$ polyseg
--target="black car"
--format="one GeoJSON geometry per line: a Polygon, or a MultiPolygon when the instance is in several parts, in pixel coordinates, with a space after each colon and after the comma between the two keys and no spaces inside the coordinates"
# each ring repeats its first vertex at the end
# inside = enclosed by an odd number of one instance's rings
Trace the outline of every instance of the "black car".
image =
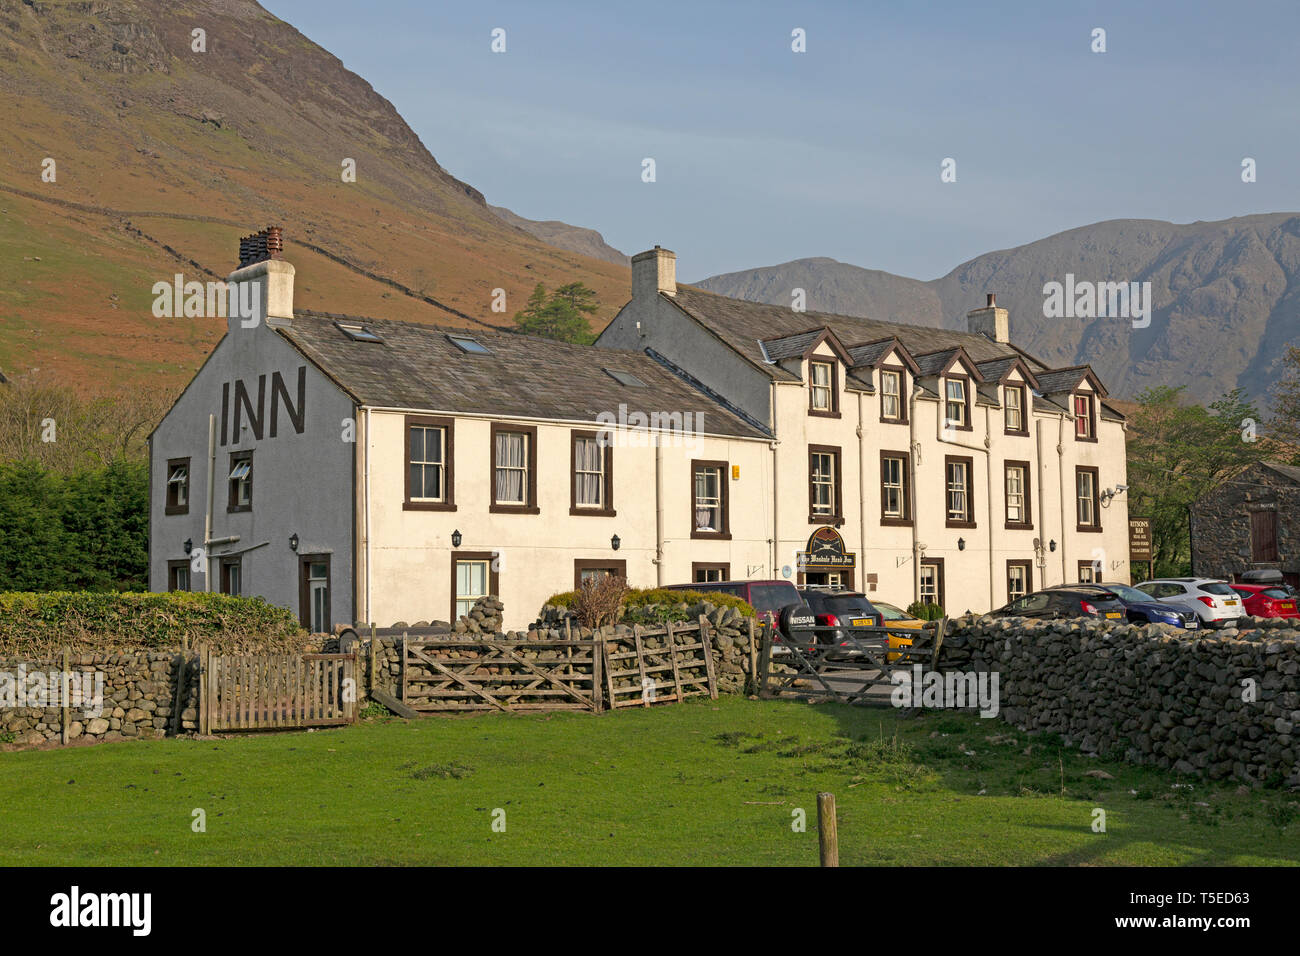
{"type": "MultiPolygon", "coordinates": [[[[835,644],[842,648],[847,646],[846,634],[858,628],[883,626],[883,615],[862,592],[813,587],[800,588],[800,593],[814,615],[817,626],[837,628],[834,632],[823,632],[818,634],[818,643],[835,644]]],[[[864,633],[853,635],[859,641],[873,641],[884,647],[886,640],[884,635],[874,635],[864,633]]],[[[827,657],[842,656],[834,652],[828,652],[827,657]]],[[[846,650],[842,654],[852,654],[846,650]]]]}
{"type": "Polygon", "coordinates": [[[1081,584],[1056,586],[1027,595],[991,612],[994,617],[1019,617],[1043,619],[1057,619],[1085,617],[1123,621],[1127,618],[1126,606],[1115,593],[1098,586],[1081,584]]]}

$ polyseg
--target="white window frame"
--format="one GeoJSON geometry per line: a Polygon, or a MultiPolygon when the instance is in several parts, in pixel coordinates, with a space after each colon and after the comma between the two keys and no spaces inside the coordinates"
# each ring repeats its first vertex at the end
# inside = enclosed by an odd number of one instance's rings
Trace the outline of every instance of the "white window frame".
{"type": "Polygon", "coordinates": [[[835,483],[836,455],[832,452],[811,452],[812,466],[810,470],[810,480],[813,490],[812,515],[832,517],[838,514],[837,507],[835,483]],[[821,503],[823,489],[826,503],[821,503]],[[820,470],[824,462],[825,470],[820,470]]]}
{"type": "Polygon", "coordinates": [[[443,426],[420,424],[413,424],[408,427],[407,440],[409,449],[411,434],[416,428],[422,431],[422,457],[418,460],[412,455],[409,462],[407,479],[411,486],[411,501],[445,503],[447,496],[446,469],[447,443],[447,429],[443,426]],[[426,469],[434,469],[438,475],[438,486],[440,493],[437,497],[424,496],[426,469]],[[439,432],[439,459],[429,458],[428,432],[439,432]],[[416,494],[417,486],[411,480],[409,468],[420,467],[420,481],[418,487],[420,494],[416,494]]]}
{"type": "Polygon", "coordinates": [[[810,361],[809,384],[811,392],[811,407],[813,411],[824,412],[830,412],[834,410],[833,401],[832,384],[834,376],[832,363],[821,361],[810,361]],[[820,379],[824,373],[824,381],[820,379]]]}

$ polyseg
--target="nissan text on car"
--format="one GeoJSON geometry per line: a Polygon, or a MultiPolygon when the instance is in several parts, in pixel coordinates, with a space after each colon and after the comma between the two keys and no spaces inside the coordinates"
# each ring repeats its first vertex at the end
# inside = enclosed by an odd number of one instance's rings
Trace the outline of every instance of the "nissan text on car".
{"type": "Polygon", "coordinates": [[[1195,612],[1203,625],[1222,626],[1247,614],[1240,595],[1224,581],[1210,578],[1181,577],[1156,579],[1139,583],[1135,588],[1159,601],[1195,612]]]}

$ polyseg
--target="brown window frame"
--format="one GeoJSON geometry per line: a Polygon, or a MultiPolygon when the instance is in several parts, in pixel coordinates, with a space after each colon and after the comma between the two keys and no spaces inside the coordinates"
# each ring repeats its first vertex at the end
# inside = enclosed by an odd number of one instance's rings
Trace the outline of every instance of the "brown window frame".
{"type": "Polygon", "coordinates": [[[618,513],[613,506],[614,468],[613,456],[614,448],[609,431],[571,430],[570,435],[569,467],[570,473],[570,515],[580,516],[615,517],[618,513]],[[604,496],[604,507],[579,506],[577,502],[577,492],[578,476],[576,465],[576,445],[579,440],[594,440],[601,444],[603,452],[604,496]]]}
{"type": "Polygon", "coordinates": [[[246,480],[248,489],[248,504],[238,504],[237,493],[238,482],[227,478],[228,495],[227,500],[227,513],[234,513],[251,512],[253,505],[255,466],[253,450],[229,452],[227,476],[233,471],[237,462],[246,460],[249,465],[249,473],[246,480]]]}
{"type": "Polygon", "coordinates": [[[1004,392],[1004,435],[1024,437],[1029,437],[1028,396],[1028,387],[1023,384],[1007,384],[1003,386],[1004,392]],[[1012,429],[1007,424],[1006,418],[1009,409],[1005,400],[1005,395],[1013,391],[1020,395],[1020,413],[1022,429],[1012,429]]]}
{"type": "MultiPolygon", "coordinates": [[[[925,557],[920,560],[920,566],[930,565],[936,568],[936,577],[937,605],[947,611],[945,588],[945,559],[940,557],[935,558],[925,557]]],[[[917,601],[922,600],[918,586],[917,601]]]]}
{"type": "Polygon", "coordinates": [[[809,357],[808,362],[808,388],[809,392],[808,411],[809,416],[835,418],[840,418],[838,360],[818,357],[809,357]],[[812,369],[814,365],[827,365],[830,370],[829,380],[830,400],[828,410],[818,410],[813,407],[813,390],[812,369]]]}
{"type": "Polygon", "coordinates": [[[1097,402],[1095,393],[1075,391],[1071,393],[1071,412],[1075,417],[1074,437],[1076,441],[1095,443],[1098,442],[1097,431],[1097,402]],[[1081,398],[1086,399],[1089,413],[1087,419],[1089,433],[1086,437],[1079,435],[1078,430],[1079,420],[1076,409],[1076,401],[1081,398]]]}
{"type": "Polygon", "coordinates": [[[1032,515],[1032,482],[1030,461],[1007,459],[1004,463],[1003,491],[1004,495],[1004,530],[1032,530],[1034,526],[1032,515]],[[1009,468],[1018,468],[1022,470],[1023,476],[1023,495],[1022,512],[1024,519],[1020,522],[1013,522],[1009,517],[1009,492],[1007,488],[1007,475],[1009,468]]]}
{"type": "Polygon", "coordinates": [[[459,561],[486,561],[488,565],[488,596],[495,595],[500,598],[500,575],[496,565],[500,552],[490,551],[460,551],[452,550],[450,554],[450,591],[449,622],[454,624],[456,620],[457,586],[456,568],[459,561]]]}
{"type": "Polygon", "coordinates": [[[692,562],[691,571],[691,584],[709,584],[715,582],[704,581],[700,581],[696,578],[696,574],[701,571],[716,570],[720,573],[719,582],[730,580],[730,564],[726,562],[692,562]]]}
{"type": "Polygon", "coordinates": [[[191,495],[192,480],[191,457],[167,459],[165,476],[166,488],[164,514],[169,515],[188,514],[191,495]],[[185,504],[182,505],[176,502],[175,485],[169,480],[173,469],[184,465],[186,472],[186,479],[185,483],[186,499],[185,504]]]}
{"type": "Polygon", "coordinates": [[[455,422],[453,418],[405,415],[403,427],[403,481],[405,492],[403,510],[416,511],[457,511],[454,497],[454,430],[455,422]],[[410,477],[410,429],[414,426],[440,428],[444,430],[443,446],[444,460],[444,495],[442,501],[413,500],[411,492],[410,477]]]}
{"type": "Polygon", "coordinates": [[[1078,560],[1077,565],[1076,583],[1081,583],[1095,584],[1099,583],[1104,574],[1097,572],[1094,568],[1096,562],[1093,560],[1078,560]],[[1084,582],[1082,575],[1085,568],[1089,570],[1094,576],[1094,581],[1084,582]]]}
{"type": "Polygon", "coordinates": [[[191,566],[191,562],[189,559],[169,560],[167,563],[167,592],[187,591],[192,591],[193,587],[193,574],[191,566]],[[189,587],[183,589],[176,587],[174,573],[177,569],[183,569],[187,571],[189,583],[189,587]]]}
{"type": "Polygon", "coordinates": [[[538,483],[537,468],[538,453],[537,444],[537,426],[511,424],[504,422],[492,422],[490,429],[489,513],[498,514],[524,514],[535,515],[540,513],[537,498],[537,487],[538,483]],[[528,470],[525,494],[526,498],[524,504],[498,503],[496,499],[496,484],[497,456],[496,437],[502,433],[527,435],[527,466],[528,470]]]}
{"type": "Polygon", "coordinates": [[[1076,516],[1076,531],[1083,533],[1102,533],[1101,514],[1099,468],[1095,466],[1076,466],[1075,471],[1076,475],[1074,497],[1076,516]],[[1079,522],[1079,506],[1078,481],[1081,473],[1089,473],[1092,477],[1092,488],[1093,514],[1096,524],[1086,525],[1079,522]]]}
{"type": "Polygon", "coordinates": [[[223,594],[242,597],[245,591],[243,575],[242,554],[231,557],[221,557],[220,562],[220,572],[219,591],[223,594]],[[231,595],[229,575],[229,570],[232,566],[238,568],[240,591],[238,595],[231,595]]]}
{"type": "Polygon", "coordinates": [[[627,564],[626,559],[574,559],[574,591],[581,588],[581,572],[588,570],[608,570],[627,581],[627,564]]]}
{"type": "Polygon", "coordinates": [[[692,539],[715,540],[731,540],[729,517],[730,498],[728,485],[730,473],[729,461],[692,459],[689,474],[689,492],[690,512],[689,517],[692,539]],[[719,504],[722,529],[718,531],[701,531],[696,527],[695,514],[695,480],[696,472],[701,469],[717,469],[719,473],[719,504]]]}
{"type": "Polygon", "coordinates": [[[879,455],[881,466],[880,482],[881,486],[881,498],[880,525],[887,527],[910,527],[913,523],[913,511],[911,469],[911,457],[909,452],[890,450],[881,450],[879,455]],[[903,490],[902,501],[903,517],[897,518],[885,515],[885,491],[883,465],[885,459],[902,459],[902,476],[903,490]]]}
{"type": "Polygon", "coordinates": [[[809,524],[829,524],[838,526],[844,523],[842,469],[843,455],[841,446],[819,445],[809,444],[807,457],[808,472],[809,524]],[[832,515],[818,514],[814,512],[815,492],[813,480],[813,456],[818,454],[829,454],[834,456],[834,468],[833,481],[834,507],[832,515]]]}
{"type": "Polygon", "coordinates": [[[978,527],[975,515],[975,485],[974,478],[973,457],[967,456],[955,456],[949,455],[944,458],[944,479],[943,486],[945,525],[947,528],[972,529],[978,527]],[[954,519],[950,517],[947,501],[949,490],[948,468],[954,464],[964,464],[966,472],[966,519],[954,519]]]}
{"type": "Polygon", "coordinates": [[[973,426],[972,422],[973,414],[972,378],[968,375],[961,375],[945,374],[942,395],[941,413],[943,426],[947,427],[950,420],[947,413],[950,402],[947,396],[947,383],[953,381],[959,381],[963,383],[964,401],[961,403],[964,409],[964,424],[952,426],[955,431],[973,431],[973,426]]]}
{"type": "Polygon", "coordinates": [[[888,424],[908,424],[908,408],[906,399],[907,385],[907,370],[904,366],[884,365],[880,369],[881,376],[880,395],[880,422],[888,424]],[[883,404],[885,395],[883,386],[885,373],[895,374],[898,376],[899,384],[898,400],[899,404],[899,418],[890,418],[885,415],[883,404]]]}
{"type": "Polygon", "coordinates": [[[1007,559],[1004,583],[1006,587],[1007,600],[1008,604],[1017,599],[1011,594],[1011,570],[1016,567],[1024,568],[1025,574],[1025,596],[1034,592],[1033,577],[1033,561],[1029,559],[1007,559]]]}

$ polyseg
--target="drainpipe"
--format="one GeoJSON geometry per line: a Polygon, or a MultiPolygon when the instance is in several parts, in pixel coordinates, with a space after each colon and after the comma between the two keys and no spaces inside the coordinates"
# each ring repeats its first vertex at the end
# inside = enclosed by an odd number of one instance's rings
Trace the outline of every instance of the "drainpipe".
{"type": "Polygon", "coordinates": [[[371,507],[370,482],[371,410],[367,407],[364,412],[363,476],[364,514],[364,556],[365,576],[364,595],[365,613],[364,622],[373,623],[371,599],[371,581],[372,577],[371,560],[371,507]]]}
{"type": "Polygon", "coordinates": [[[914,380],[912,392],[909,397],[909,453],[910,472],[909,477],[911,533],[912,541],[913,583],[914,588],[913,603],[920,602],[919,534],[919,517],[916,506],[919,499],[917,479],[920,449],[916,434],[916,401],[921,390],[914,380]]]}
{"type": "MultiPolygon", "coordinates": [[[[656,566],[656,583],[661,588],[665,584],[664,561],[664,522],[665,518],[663,496],[663,474],[662,433],[655,433],[655,490],[656,512],[656,549],[654,562],[656,566]]],[[[728,476],[724,475],[722,480],[727,480],[728,476]]]]}
{"type": "Polygon", "coordinates": [[[215,415],[209,414],[208,445],[207,502],[205,517],[204,548],[204,559],[206,563],[204,577],[205,591],[211,592],[211,577],[212,563],[208,548],[211,542],[214,501],[215,464],[216,434],[215,415]]]}
{"type": "Polygon", "coordinates": [[[1035,420],[1038,483],[1038,529],[1040,548],[1039,553],[1042,557],[1039,587],[1044,588],[1048,586],[1047,577],[1047,531],[1045,521],[1045,463],[1043,455],[1042,419],[1035,420]]]}
{"type": "Polygon", "coordinates": [[[773,497],[771,553],[772,563],[772,579],[778,579],[780,566],[778,561],[779,539],[778,521],[780,496],[779,489],[779,474],[777,450],[778,442],[773,440],[770,444],[773,475],[772,481],[773,497]]]}
{"type": "Polygon", "coordinates": [[[995,602],[995,584],[996,574],[994,558],[993,536],[994,532],[994,505],[993,478],[991,447],[991,423],[989,406],[985,405],[985,422],[986,426],[984,442],[986,454],[986,478],[987,500],[988,532],[989,594],[989,607],[990,611],[998,606],[995,602]]]}
{"type": "Polygon", "coordinates": [[[863,408],[864,394],[859,391],[859,420],[857,428],[860,489],[859,497],[860,527],[860,562],[858,588],[862,593],[867,593],[866,580],[867,519],[865,503],[867,494],[865,472],[864,429],[864,417],[863,408]]]}
{"type": "Polygon", "coordinates": [[[1061,564],[1062,584],[1069,580],[1066,573],[1065,532],[1066,524],[1065,491],[1064,450],[1064,441],[1063,434],[1065,419],[1065,414],[1058,416],[1058,442],[1056,447],[1058,458],[1060,516],[1062,540],[1061,545],[1061,564]]]}

